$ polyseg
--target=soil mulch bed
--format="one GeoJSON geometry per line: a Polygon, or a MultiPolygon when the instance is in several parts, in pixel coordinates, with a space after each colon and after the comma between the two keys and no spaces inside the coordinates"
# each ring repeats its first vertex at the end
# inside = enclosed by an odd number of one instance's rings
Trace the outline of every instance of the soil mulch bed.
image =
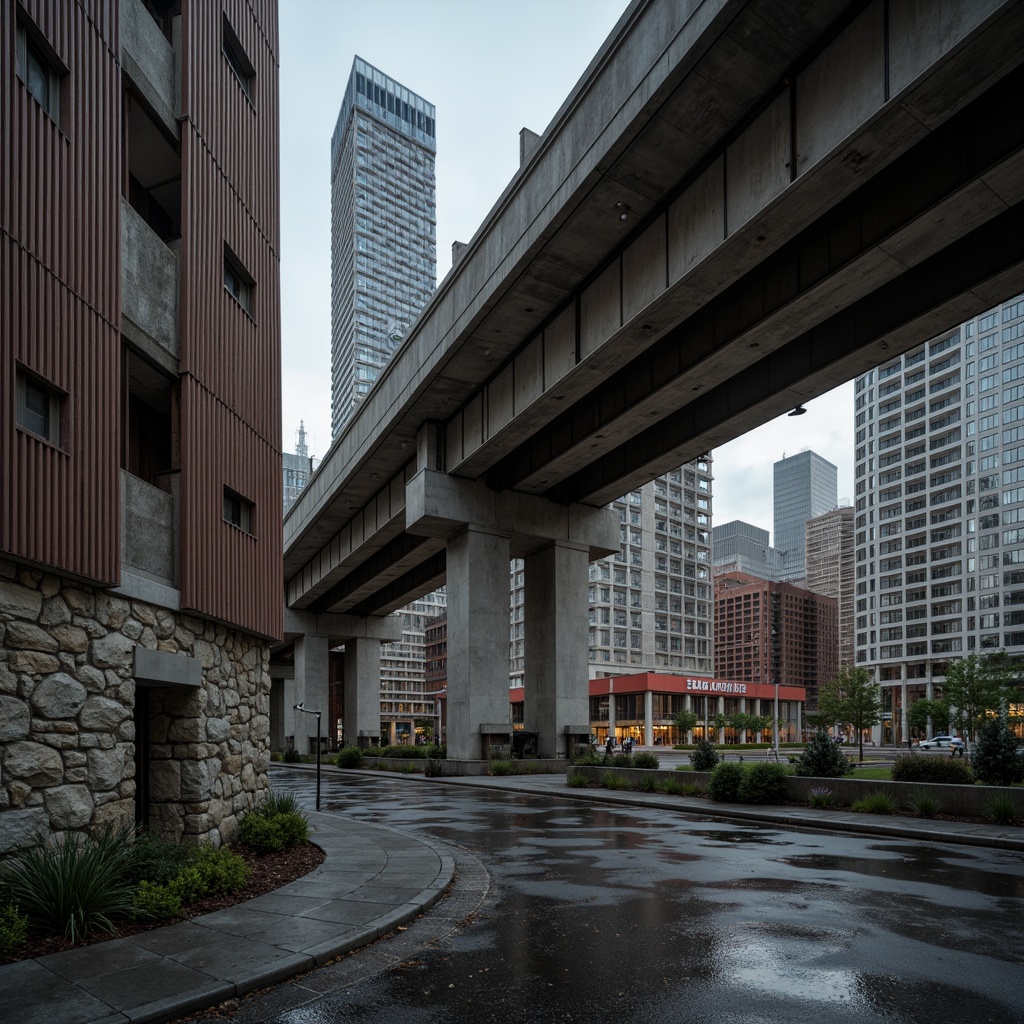
{"type": "MultiPolygon", "coordinates": [[[[210,897],[188,905],[177,922],[241,903],[274,890],[310,872],[324,861],[326,855],[320,847],[309,841],[302,845],[277,853],[258,855],[242,845],[231,846],[232,850],[243,857],[250,869],[250,876],[245,886],[237,892],[223,896],[210,897]]],[[[119,921],[116,933],[93,932],[74,945],[62,936],[40,936],[30,933],[27,944],[14,955],[0,959],[0,965],[50,954],[136,934],[173,923],[168,921],[126,921],[119,921]]]]}

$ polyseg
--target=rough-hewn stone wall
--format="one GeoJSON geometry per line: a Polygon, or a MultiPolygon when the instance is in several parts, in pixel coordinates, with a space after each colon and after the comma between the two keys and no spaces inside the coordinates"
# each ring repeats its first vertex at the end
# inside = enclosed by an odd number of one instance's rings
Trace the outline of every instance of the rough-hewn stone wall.
{"type": "Polygon", "coordinates": [[[218,843],[231,839],[239,817],[266,787],[269,752],[269,647],[266,641],[238,631],[0,560],[0,853],[27,843],[37,831],[83,831],[111,820],[135,819],[136,682],[132,675],[135,646],[196,658],[202,665],[201,686],[148,686],[150,826],[162,834],[218,843]]]}

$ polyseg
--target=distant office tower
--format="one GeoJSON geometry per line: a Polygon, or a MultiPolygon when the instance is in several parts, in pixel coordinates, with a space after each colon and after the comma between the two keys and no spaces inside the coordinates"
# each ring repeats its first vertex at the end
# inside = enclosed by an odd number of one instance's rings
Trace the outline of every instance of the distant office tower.
{"type": "Polygon", "coordinates": [[[808,520],[806,525],[805,548],[806,589],[834,599],[837,605],[839,657],[839,664],[854,664],[854,609],[855,593],[854,512],[853,506],[845,506],[808,520]]]}
{"type": "Polygon", "coordinates": [[[1024,653],[1024,293],[858,378],[855,385],[856,573],[856,661],[875,671],[883,689],[882,741],[903,742],[906,737],[905,709],[915,698],[939,696],[949,660],[971,654],[1002,650],[1016,657],[1024,653]]]}
{"type": "Polygon", "coordinates": [[[789,583],[764,581],[744,573],[728,572],[715,576],[715,656],[717,677],[734,681],[806,687],[808,706],[816,706],[819,684],[835,675],[838,665],[837,619],[834,600],[789,583]]]}
{"type": "Polygon", "coordinates": [[[308,482],[312,474],[312,459],[309,455],[305,439],[304,423],[300,421],[295,453],[284,452],[282,456],[283,490],[283,514],[287,514],[301,491],[308,482]]]}
{"type": "MultiPolygon", "coordinates": [[[[713,673],[712,640],[713,593],[711,575],[711,458],[686,464],[625,495],[611,505],[620,517],[620,552],[590,565],[589,607],[590,627],[589,660],[591,678],[637,672],[683,673],[708,676],[713,673]]],[[[522,563],[513,563],[510,635],[512,685],[522,685],[524,665],[524,573],[522,563]]]]}
{"type": "Polygon", "coordinates": [[[332,231],[332,438],[336,436],[378,376],[435,289],[436,279],[434,154],[436,150],[434,106],[356,56],[331,143],[332,231]]]}
{"type": "Polygon", "coordinates": [[[837,467],[812,451],[808,450],[776,462],[774,466],[774,532],[775,548],[782,556],[783,564],[779,579],[783,581],[798,581],[804,579],[805,527],[806,521],[837,507],[837,467]]]}
{"type": "Polygon", "coordinates": [[[747,573],[764,580],[778,580],[783,567],[781,553],[769,545],[769,531],[738,520],[713,527],[713,561],[716,575],[728,569],[747,573]]]}

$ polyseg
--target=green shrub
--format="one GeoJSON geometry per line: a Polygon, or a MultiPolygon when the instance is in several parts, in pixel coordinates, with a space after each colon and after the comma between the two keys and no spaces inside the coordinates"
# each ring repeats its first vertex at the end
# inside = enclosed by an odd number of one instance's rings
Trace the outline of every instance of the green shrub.
{"type": "Polygon", "coordinates": [[[567,785],[572,788],[587,788],[590,784],[588,777],[581,773],[571,773],[567,779],[567,785]]]}
{"type": "Polygon", "coordinates": [[[133,914],[138,917],[164,921],[176,919],[182,912],[182,899],[169,885],[156,884],[143,880],[139,884],[132,901],[133,914]]]}
{"type": "Polygon", "coordinates": [[[20,913],[16,905],[12,903],[0,904],[0,957],[7,957],[13,955],[25,944],[27,938],[28,916],[20,913]]]}
{"type": "Polygon", "coordinates": [[[712,771],[720,761],[720,756],[712,743],[706,739],[702,738],[697,743],[693,751],[689,756],[690,763],[695,771],[712,771]]]}
{"type": "Polygon", "coordinates": [[[765,761],[755,763],[747,768],[742,777],[738,795],[740,802],[755,804],[782,804],[788,800],[788,790],[786,782],[786,769],[781,765],[765,761]]]}
{"type": "Polygon", "coordinates": [[[356,769],[362,767],[363,761],[363,752],[357,747],[349,746],[341,749],[338,753],[336,759],[336,763],[337,767],[345,769],[356,769]]]}
{"type": "Polygon", "coordinates": [[[1015,825],[1018,819],[1018,813],[1016,803],[1010,794],[995,794],[985,803],[985,812],[992,822],[998,825],[1015,825]]]}
{"type": "Polygon", "coordinates": [[[656,770],[661,766],[658,758],[655,754],[645,751],[640,751],[633,755],[633,767],[638,768],[656,770]]]}
{"type": "Polygon", "coordinates": [[[974,776],[970,766],[961,758],[941,757],[918,754],[902,754],[895,758],[891,771],[891,780],[902,782],[923,782],[947,784],[973,784],[974,776]]]}
{"type": "Polygon", "coordinates": [[[1020,741],[1003,718],[994,718],[985,722],[980,729],[977,742],[971,753],[971,763],[975,776],[980,782],[990,785],[1009,786],[1024,780],[1024,754],[1017,753],[1020,741]]]}
{"type": "Polygon", "coordinates": [[[250,870],[242,857],[226,847],[215,848],[211,846],[202,846],[200,850],[195,865],[201,873],[206,887],[206,895],[216,896],[233,893],[244,887],[250,874],[250,870]]]}
{"type": "Polygon", "coordinates": [[[618,753],[611,756],[609,763],[612,767],[619,768],[631,768],[634,766],[633,755],[626,753],[618,753]]]}
{"type": "Polygon", "coordinates": [[[173,878],[167,883],[166,887],[170,893],[177,897],[181,904],[189,904],[203,898],[207,893],[206,878],[197,865],[192,865],[184,868],[173,878]]]}
{"type": "Polygon", "coordinates": [[[509,760],[498,759],[490,762],[488,774],[492,776],[509,776],[516,774],[516,767],[513,761],[509,760]]]}
{"type": "Polygon", "coordinates": [[[885,814],[893,814],[897,809],[897,804],[894,798],[885,792],[875,791],[853,802],[851,810],[862,813],[885,814]]]}
{"type": "Polygon", "coordinates": [[[301,756],[297,750],[293,748],[290,748],[283,753],[283,761],[286,763],[298,763],[302,760],[301,756]]]}
{"type": "Polygon", "coordinates": [[[306,843],[309,838],[310,826],[305,814],[300,811],[289,811],[276,814],[271,820],[277,823],[284,842],[284,850],[306,843]]]}
{"type": "Polygon", "coordinates": [[[808,742],[802,754],[793,761],[796,766],[796,775],[806,777],[835,778],[843,777],[852,771],[853,766],[840,747],[827,733],[819,731],[808,742]]]}
{"type": "Polygon", "coordinates": [[[32,925],[53,933],[64,934],[73,944],[93,929],[114,932],[113,918],[131,914],[133,888],[127,877],[127,867],[135,827],[109,825],[89,838],[70,833],[53,842],[40,837],[33,846],[17,854],[4,873],[4,883],[8,896],[29,919],[32,925]]]}
{"type": "Polygon", "coordinates": [[[127,856],[126,865],[126,877],[129,882],[138,883],[144,880],[154,884],[166,884],[195,857],[195,848],[160,838],[147,831],[142,831],[136,837],[127,856]]]}
{"type": "Polygon", "coordinates": [[[740,789],[743,782],[745,772],[744,765],[740,763],[721,762],[714,767],[707,788],[708,796],[713,800],[721,802],[738,802],[740,789]]]}
{"type": "Polygon", "coordinates": [[[278,826],[276,818],[269,818],[257,812],[251,812],[243,818],[239,828],[239,840],[259,855],[280,852],[284,847],[284,839],[278,826]]]}
{"type": "Polygon", "coordinates": [[[940,811],[940,802],[935,795],[925,790],[917,790],[911,796],[908,802],[909,808],[916,814],[925,818],[934,818],[940,811]]]}

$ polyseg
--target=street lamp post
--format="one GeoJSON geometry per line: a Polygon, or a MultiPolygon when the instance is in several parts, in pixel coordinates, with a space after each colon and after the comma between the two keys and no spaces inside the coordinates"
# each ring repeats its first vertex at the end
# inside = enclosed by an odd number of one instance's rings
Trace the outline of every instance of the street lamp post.
{"type": "Polygon", "coordinates": [[[321,711],[305,709],[304,702],[301,702],[293,706],[295,710],[303,713],[316,715],[316,810],[320,812],[321,802],[321,711]]]}

